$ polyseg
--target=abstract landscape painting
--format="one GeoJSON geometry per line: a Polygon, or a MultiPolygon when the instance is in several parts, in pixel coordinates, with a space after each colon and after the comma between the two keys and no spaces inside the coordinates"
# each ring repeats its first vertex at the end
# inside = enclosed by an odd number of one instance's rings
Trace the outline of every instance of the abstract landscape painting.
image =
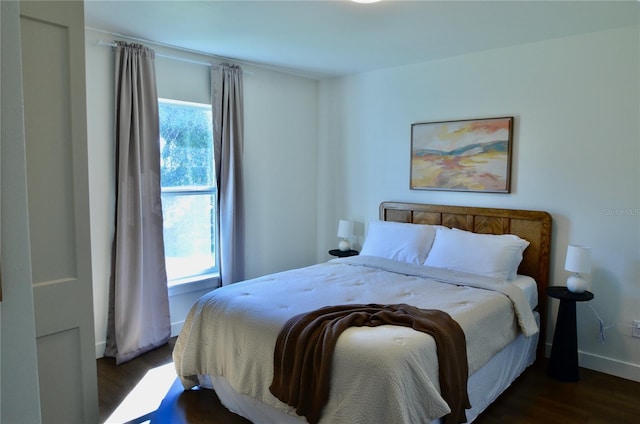
{"type": "Polygon", "coordinates": [[[510,169],[513,126],[513,117],[501,117],[481,119],[423,123],[412,124],[411,139],[411,189],[444,190],[501,193],[510,193],[510,169]]]}

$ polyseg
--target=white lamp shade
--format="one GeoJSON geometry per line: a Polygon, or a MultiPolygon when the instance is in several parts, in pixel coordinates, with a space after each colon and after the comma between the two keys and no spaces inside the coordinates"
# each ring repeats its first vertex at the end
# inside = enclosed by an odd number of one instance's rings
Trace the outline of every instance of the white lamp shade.
{"type": "Polygon", "coordinates": [[[591,248],[577,245],[569,245],[567,251],[565,266],[565,270],[577,273],[590,273],[591,269],[591,248]]]}
{"type": "Polygon", "coordinates": [[[353,223],[352,221],[344,220],[340,220],[339,223],[337,236],[341,238],[348,238],[352,237],[353,233],[353,223]]]}

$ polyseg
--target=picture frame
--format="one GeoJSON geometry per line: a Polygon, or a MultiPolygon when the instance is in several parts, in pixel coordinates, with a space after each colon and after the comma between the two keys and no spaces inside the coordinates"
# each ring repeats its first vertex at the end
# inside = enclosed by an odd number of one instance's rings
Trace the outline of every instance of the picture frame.
{"type": "Polygon", "coordinates": [[[416,190],[435,190],[498,193],[510,193],[511,164],[514,116],[418,123],[411,124],[411,149],[410,188],[416,190]]]}

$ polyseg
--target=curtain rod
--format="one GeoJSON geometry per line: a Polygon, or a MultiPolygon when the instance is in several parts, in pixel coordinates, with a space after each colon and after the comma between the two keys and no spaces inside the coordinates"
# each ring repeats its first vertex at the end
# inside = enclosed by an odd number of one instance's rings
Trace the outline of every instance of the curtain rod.
{"type": "MultiPolygon", "coordinates": [[[[156,52],[155,51],[155,56],[173,60],[186,62],[189,63],[207,66],[212,66],[215,64],[212,62],[208,62],[191,59],[168,55],[156,52]]],[[[101,40],[97,44],[104,46],[116,47],[118,45],[114,42],[112,42],[101,40]]]]}
{"type": "MultiPolygon", "coordinates": [[[[164,58],[172,60],[180,61],[193,64],[201,65],[211,67],[217,64],[213,62],[208,62],[191,59],[159,53],[154,50],[155,56],[164,58]]],[[[115,41],[109,41],[99,40],[97,44],[103,46],[116,47],[117,45],[115,41]]],[[[242,69],[242,74],[245,76],[252,76],[254,72],[242,69]]],[[[199,54],[198,52],[193,54],[199,54]]]]}
{"type": "MultiPolygon", "coordinates": [[[[304,71],[291,68],[277,66],[237,59],[214,55],[169,44],[131,36],[88,26],[84,29],[103,34],[106,37],[122,38],[129,42],[134,42],[176,50],[198,55],[207,56],[222,63],[229,63],[263,69],[269,71],[283,73],[299,77],[315,79],[319,79],[319,76],[312,72],[308,73],[304,71]]],[[[179,57],[160,54],[156,52],[156,56],[187,62],[192,60],[179,57]]],[[[100,41],[97,44],[102,45],[114,46],[116,42],[100,41]]],[[[193,63],[209,66],[212,66],[216,63],[199,62],[193,59],[193,63]]],[[[248,76],[254,75],[254,71],[248,71],[242,68],[243,75],[248,76]]]]}

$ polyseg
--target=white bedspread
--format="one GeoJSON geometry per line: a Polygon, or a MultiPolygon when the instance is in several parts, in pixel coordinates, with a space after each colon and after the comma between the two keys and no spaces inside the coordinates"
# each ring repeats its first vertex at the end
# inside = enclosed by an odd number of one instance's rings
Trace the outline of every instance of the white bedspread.
{"type": "MultiPolygon", "coordinates": [[[[350,303],[409,304],[422,308],[446,310],[465,331],[470,375],[522,332],[532,336],[538,329],[529,305],[519,287],[488,278],[401,263],[372,257],[360,256],[333,260],[326,263],[270,275],[217,289],[202,297],[191,309],[174,349],[174,359],[177,371],[186,389],[198,384],[198,374],[224,376],[235,390],[294,416],[294,410],[269,393],[273,372],[273,352],[278,332],[289,317],[324,306],[350,303]]],[[[439,394],[438,373],[435,342],[432,337],[405,327],[348,328],[339,338],[334,355],[330,395],[321,423],[427,423],[451,411],[439,394]]]]}

